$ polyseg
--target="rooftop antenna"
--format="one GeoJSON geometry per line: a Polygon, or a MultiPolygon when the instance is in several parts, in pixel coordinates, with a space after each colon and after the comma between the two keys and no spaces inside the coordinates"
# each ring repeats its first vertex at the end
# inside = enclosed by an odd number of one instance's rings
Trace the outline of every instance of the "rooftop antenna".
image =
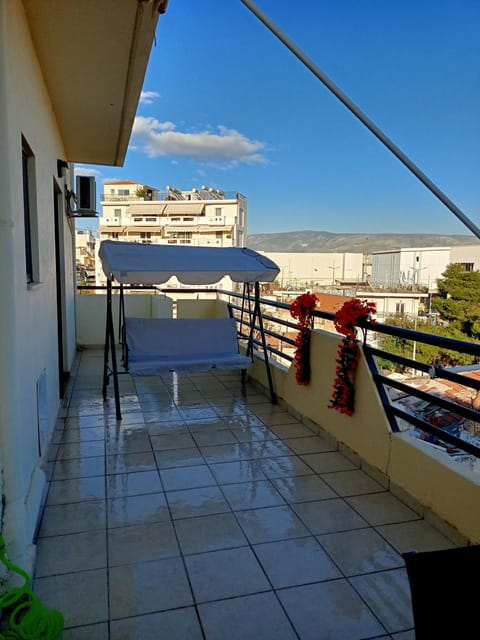
{"type": "Polygon", "coordinates": [[[275,26],[265,14],[259,10],[251,0],[240,0],[299,60],[367,127],[417,178],[479,239],[480,237],[480,229],[424,174],[393,142],[389,137],[385,135],[363,111],[353,103],[343,91],[325,74],[320,70],[318,66],[299,49],[279,28],[275,26]]]}

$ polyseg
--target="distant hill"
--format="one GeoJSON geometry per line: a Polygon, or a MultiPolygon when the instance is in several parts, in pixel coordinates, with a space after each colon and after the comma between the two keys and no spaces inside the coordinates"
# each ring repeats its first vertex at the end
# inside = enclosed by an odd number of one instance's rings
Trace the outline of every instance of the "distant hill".
{"type": "Polygon", "coordinates": [[[250,234],[247,239],[247,246],[253,250],[273,252],[292,252],[305,253],[310,252],[323,253],[348,252],[369,254],[373,252],[399,248],[467,245],[480,244],[480,239],[467,235],[421,234],[387,234],[333,233],[322,231],[305,230],[279,233],[250,234]]]}

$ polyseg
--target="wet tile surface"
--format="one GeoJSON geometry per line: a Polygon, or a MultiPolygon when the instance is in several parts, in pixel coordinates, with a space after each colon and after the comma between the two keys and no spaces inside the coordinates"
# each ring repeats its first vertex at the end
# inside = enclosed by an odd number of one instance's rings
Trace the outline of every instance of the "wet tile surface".
{"type": "Polygon", "coordinates": [[[116,420],[112,399],[104,403],[101,394],[102,352],[86,350],[79,355],[77,377],[72,376],[69,399],[58,422],[49,461],[50,485],[38,533],[34,588],[44,604],[65,614],[65,640],[156,640],[161,637],[177,640],[348,640],[379,638],[414,639],[408,583],[401,553],[410,549],[425,550],[454,545],[336,449],[335,443],[314,431],[251,387],[241,396],[239,372],[137,378],[121,377],[122,422],[116,420]]]}

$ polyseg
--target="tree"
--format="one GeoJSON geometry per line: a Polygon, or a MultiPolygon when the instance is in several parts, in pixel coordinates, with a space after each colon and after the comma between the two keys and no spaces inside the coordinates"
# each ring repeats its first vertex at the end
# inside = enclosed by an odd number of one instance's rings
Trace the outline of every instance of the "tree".
{"type": "Polygon", "coordinates": [[[145,186],[141,187],[138,187],[136,191],[136,197],[139,199],[145,199],[147,194],[147,187],[145,186]]]}
{"type": "Polygon", "coordinates": [[[480,271],[469,272],[460,264],[449,264],[442,276],[438,281],[439,296],[432,299],[432,308],[440,313],[441,317],[449,322],[449,326],[460,331],[463,339],[467,338],[480,338],[480,271]]]}
{"type": "MultiPolygon", "coordinates": [[[[452,366],[469,365],[475,362],[474,356],[416,341],[415,360],[427,364],[433,364],[445,366],[452,366]]],[[[380,339],[380,346],[382,350],[409,358],[413,357],[413,341],[394,336],[382,335],[380,339]]],[[[446,327],[429,323],[422,323],[416,327],[417,332],[464,340],[466,336],[457,328],[451,324],[446,327]]],[[[386,324],[411,329],[415,328],[414,321],[401,313],[386,319],[386,324]]],[[[387,360],[382,359],[380,365],[384,368],[392,369],[397,368],[395,364],[387,360]]]]}

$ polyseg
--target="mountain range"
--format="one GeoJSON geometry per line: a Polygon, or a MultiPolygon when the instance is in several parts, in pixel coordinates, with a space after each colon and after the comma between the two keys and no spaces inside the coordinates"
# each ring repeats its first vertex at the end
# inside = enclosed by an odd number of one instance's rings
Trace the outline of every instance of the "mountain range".
{"type": "Polygon", "coordinates": [[[342,253],[346,252],[370,254],[374,252],[394,249],[414,247],[436,247],[480,244],[480,239],[469,235],[453,234],[390,234],[332,233],[324,231],[303,230],[278,233],[265,233],[248,235],[247,246],[251,249],[258,251],[272,252],[323,253],[342,253]]]}

